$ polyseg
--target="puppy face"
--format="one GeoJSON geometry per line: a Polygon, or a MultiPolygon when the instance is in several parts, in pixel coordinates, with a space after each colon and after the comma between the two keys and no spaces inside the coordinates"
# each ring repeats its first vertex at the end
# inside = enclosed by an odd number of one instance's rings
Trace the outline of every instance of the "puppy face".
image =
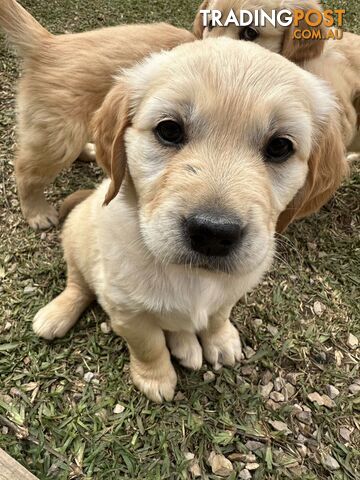
{"type": "MultiPolygon", "coordinates": [[[[274,52],[281,54],[290,60],[299,63],[312,58],[319,56],[323,50],[324,44],[324,40],[301,40],[293,38],[294,26],[284,27],[280,26],[274,27],[268,23],[263,27],[256,27],[251,25],[246,27],[238,27],[232,23],[226,27],[203,27],[202,21],[202,17],[199,12],[195,18],[194,27],[194,33],[199,38],[217,37],[224,36],[238,40],[243,40],[256,43],[274,52]]],[[[287,9],[292,11],[300,8],[306,11],[310,9],[322,10],[321,4],[316,0],[307,0],[303,1],[293,0],[205,0],[198,10],[208,9],[221,11],[225,20],[232,9],[237,16],[240,10],[248,10],[253,12],[261,9],[270,14],[272,10],[276,10],[287,9]]],[[[298,29],[309,28],[304,22],[300,22],[298,29]]],[[[324,34],[324,26],[318,27],[324,34]]]]}
{"type": "Polygon", "coordinates": [[[321,81],[282,58],[257,46],[225,39],[210,39],[178,47],[170,52],[155,55],[141,65],[124,74],[108,97],[94,119],[97,154],[101,163],[112,177],[107,203],[119,192],[126,162],[128,175],[136,193],[142,238],[148,250],[159,262],[181,264],[217,271],[248,273],[268,263],[273,251],[274,233],[279,216],[306,183],[309,161],[316,144],[321,141],[322,127],[335,111],[331,95],[321,81]]]}

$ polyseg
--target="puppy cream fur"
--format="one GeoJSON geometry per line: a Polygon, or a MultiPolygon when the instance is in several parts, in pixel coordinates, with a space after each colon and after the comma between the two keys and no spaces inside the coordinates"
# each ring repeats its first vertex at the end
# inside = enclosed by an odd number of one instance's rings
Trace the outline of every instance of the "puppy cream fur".
{"type": "Polygon", "coordinates": [[[256,286],[272,261],[274,250],[274,235],[279,216],[294,198],[299,205],[307,199],[306,185],[311,183],[313,192],[320,193],[322,187],[308,179],[309,163],[319,160],[319,147],[330,146],[327,132],[337,117],[337,108],[332,94],[323,82],[283,58],[260,47],[222,38],[206,40],[180,46],[171,51],[155,55],[121,76],[94,117],[94,133],[99,160],[111,177],[73,210],[64,226],[63,243],[68,270],[67,286],[63,293],[40,311],[34,319],[34,331],[48,340],[65,334],[95,297],[109,316],[113,330],[128,342],[131,360],[131,375],[136,386],[150,398],[158,402],[173,398],[177,376],[170,360],[170,350],[184,366],[196,369],[202,365],[202,356],[217,369],[222,365],[233,365],[241,356],[239,333],[229,320],[232,307],[250,289],[256,286]],[[196,211],[211,207],[237,215],[244,227],[242,241],[231,255],[216,258],[194,255],[184,235],[182,222],[196,211]],[[186,142],[177,148],[162,144],[153,131],[164,118],[175,118],[185,126],[186,142]],[[264,157],[264,145],[276,134],[292,138],[294,152],[283,164],[269,163],[264,157]]]}

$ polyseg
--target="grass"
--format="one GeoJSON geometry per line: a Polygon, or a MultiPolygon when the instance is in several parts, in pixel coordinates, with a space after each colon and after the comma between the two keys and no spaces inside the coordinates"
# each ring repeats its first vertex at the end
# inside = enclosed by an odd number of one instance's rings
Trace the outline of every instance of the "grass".
{"type": "MultiPolygon", "coordinates": [[[[67,337],[49,344],[36,338],[31,329],[32,318],[39,308],[61,291],[65,281],[65,268],[59,244],[59,231],[33,233],[22,220],[15,190],[12,164],[15,141],[14,93],[19,63],[1,40],[0,47],[1,102],[0,107],[1,176],[0,181],[0,296],[0,446],[40,478],[133,479],[183,479],[191,477],[188,452],[194,454],[204,478],[216,479],[208,463],[209,452],[214,451],[232,459],[234,471],[227,477],[234,480],[244,465],[243,458],[233,453],[249,453],[246,444],[249,440],[261,441],[262,446],[254,452],[259,466],[253,473],[253,479],[360,479],[360,396],[349,392],[349,386],[359,380],[359,349],[351,350],[347,344],[349,332],[360,338],[360,166],[355,163],[352,175],[329,204],[313,217],[292,226],[284,237],[279,238],[278,259],[265,281],[234,310],[233,319],[241,332],[243,345],[251,346],[257,354],[234,368],[216,372],[214,381],[205,381],[202,376],[210,367],[194,374],[177,366],[179,379],[177,400],[157,407],[138,393],[129,380],[127,351],[123,341],[111,334],[105,336],[100,327],[106,316],[94,305],[67,337]],[[294,384],[292,396],[281,403],[270,402],[259,394],[260,386],[271,381],[281,386],[280,377],[294,384]],[[331,407],[319,406],[307,398],[310,392],[326,393],[327,384],[335,385],[340,392],[331,407]],[[309,424],[299,422],[296,404],[312,412],[309,424]],[[340,468],[332,472],[322,464],[327,453],[338,461],[340,468]],[[270,422],[283,421],[290,432],[276,431],[270,422]],[[112,412],[118,403],[125,408],[119,415],[112,412]],[[342,435],[344,427],[352,433],[348,442],[342,435]],[[91,382],[86,382],[83,375],[89,372],[95,374],[91,382]]],[[[53,32],[78,31],[118,23],[163,20],[190,27],[197,4],[192,1],[78,0],[36,1],[27,0],[22,3],[53,32]]],[[[75,189],[97,183],[101,175],[95,165],[78,164],[60,176],[48,193],[55,203],[75,189]]],[[[348,27],[360,33],[357,0],[343,2],[348,10],[348,27]]]]}

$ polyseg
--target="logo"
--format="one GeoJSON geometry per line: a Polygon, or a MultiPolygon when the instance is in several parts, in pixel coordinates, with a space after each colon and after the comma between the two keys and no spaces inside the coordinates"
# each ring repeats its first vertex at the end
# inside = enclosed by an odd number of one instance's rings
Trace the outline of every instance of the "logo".
{"type": "Polygon", "coordinates": [[[234,25],[238,27],[266,27],[268,24],[274,27],[293,27],[293,39],[317,39],[322,40],[342,38],[342,31],[338,29],[330,29],[335,26],[342,27],[345,13],[345,9],[329,9],[322,11],[315,9],[311,9],[307,10],[299,9],[292,10],[288,9],[274,10],[267,12],[262,9],[252,11],[248,10],[240,10],[237,16],[233,8],[227,15],[223,15],[223,11],[217,10],[204,9],[199,11],[202,17],[203,27],[226,27],[230,25],[234,25]],[[321,30],[320,26],[327,27],[321,30]]]}

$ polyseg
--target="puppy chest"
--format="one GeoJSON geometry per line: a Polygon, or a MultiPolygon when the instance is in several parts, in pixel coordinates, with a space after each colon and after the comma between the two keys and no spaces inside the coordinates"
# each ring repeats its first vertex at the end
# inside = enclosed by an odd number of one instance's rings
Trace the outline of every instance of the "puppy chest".
{"type": "Polygon", "coordinates": [[[116,280],[113,276],[106,289],[106,296],[111,298],[112,304],[118,305],[118,309],[124,310],[153,313],[158,319],[161,328],[172,331],[184,330],[193,332],[202,330],[207,327],[209,317],[217,312],[224,304],[228,303],[228,290],[214,282],[187,275],[183,277],[179,275],[174,276],[150,274],[139,275],[139,271],[124,275],[119,275],[116,280]]]}

